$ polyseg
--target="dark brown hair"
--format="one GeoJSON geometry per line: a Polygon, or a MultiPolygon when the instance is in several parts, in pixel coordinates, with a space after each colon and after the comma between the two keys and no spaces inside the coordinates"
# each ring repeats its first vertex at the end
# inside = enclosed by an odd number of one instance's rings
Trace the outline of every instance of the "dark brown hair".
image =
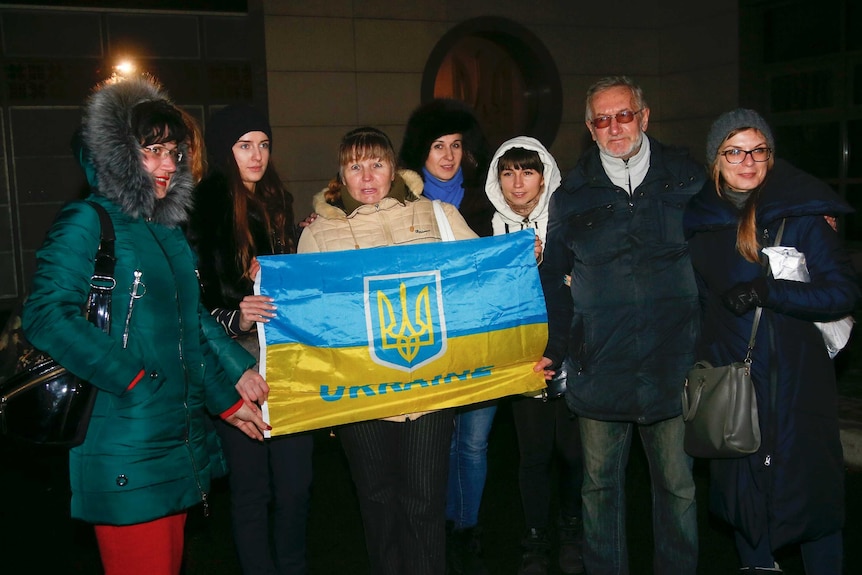
{"type": "Polygon", "coordinates": [[[538,152],[519,147],[514,147],[509,149],[499,157],[497,164],[497,172],[498,176],[505,170],[513,169],[526,170],[528,169],[537,171],[540,174],[544,175],[544,165],[538,152]]]}
{"type": "Polygon", "coordinates": [[[256,183],[253,193],[248,190],[243,182],[233,154],[227,160],[225,168],[233,201],[234,220],[233,221],[237,263],[245,278],[250,279],[249,268],[253,257],[260,252],[261,246],[255,246],[249,223],[250,212],[260,219],[273,243],[272,248],[273,253],[295,253],[295,243],[293,235],[293,226],[294,216],[292,206],[293,198],[281,181],[271,159],[260,181],[256,183]]]}

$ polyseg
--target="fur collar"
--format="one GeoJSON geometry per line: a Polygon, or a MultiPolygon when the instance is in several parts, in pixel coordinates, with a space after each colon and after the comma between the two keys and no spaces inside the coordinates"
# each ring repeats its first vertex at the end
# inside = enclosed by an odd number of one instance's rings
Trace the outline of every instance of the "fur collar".
{"type": "MultiPolygon", "coordinates": [[[[340,208],[326,202],[325,195],[328,189],[327,187],[314,195],[312,202],[313,206],[313,211],[326,219],[346,219],[348,215],[340,208]]],[[[397,171],[397,176],[401,177],[409,191],[415,197],[411,200],[408,196],[408,201],[414,201],[422,195],[424,187],[423,181],[420,175],[410,170],[403,169],[397,171]]]]}
{"type": "MultiPolygon", "coordinates": [[[[141,159],[140,146],[130,127],[131,111],[136,104],[149,100],[169,100],[167,93],[153,79],[142,77],[118,81],[109,81],[99,86],[87,102],[83,119],[83,139],[98,180],[98,188],[94,192],[118,205],[124,213],[133,218],[144,218],[169,227],[175,227],[187,220],[194,185],[187,161],[181,163],[172,177],[166,197],[160,200],[156,199],[151,175],[144,169],[141,159]]],[[[184,153],[188,152],[185,143],[177,143],[184,153]]]]}

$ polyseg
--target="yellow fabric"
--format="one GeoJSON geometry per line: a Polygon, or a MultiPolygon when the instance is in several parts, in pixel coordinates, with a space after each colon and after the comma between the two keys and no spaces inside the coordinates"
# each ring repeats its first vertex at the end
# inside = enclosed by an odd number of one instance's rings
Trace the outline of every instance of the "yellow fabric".
{"type": "Polygon", "coordinates": [[[313,348],[296,344],[268,346],[266,351],[267,379],[270,386],[268,405],[273,436],[366,420],[470,404],[510,395],[540,391],[545,387],[543,376],[533,372],[532,367],[544,349],[547,339],[547,324],[533,324],[449,340],[446,356],[410,373],[377,365],[370,359],[368,347],[332,349],[313,348]],[[498,356],[495,365],[473,365],[481,353],[498,356]],[[471,365],[470,369],[451,373],[449,365],[471,365]],[[359,382],[383,382],[363,385],[359,382]]]}

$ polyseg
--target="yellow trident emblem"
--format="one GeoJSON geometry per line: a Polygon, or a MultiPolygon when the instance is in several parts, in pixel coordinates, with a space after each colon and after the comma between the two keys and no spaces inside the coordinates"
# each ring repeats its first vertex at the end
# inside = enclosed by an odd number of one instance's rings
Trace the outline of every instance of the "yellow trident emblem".
{"type": "Polygon", "coordinates": [[[409,314],[406,287],[402,281],[399,288],[399,296],[402,322],[399,327],[390,299],[381,291],[377,291],[377,304],[381,330],[381,347],[385,350],[396,350],[401,357],[407,362],[411,362],[417,355],[423,346],[434,345],[435,340],[432,321],[429,293],[429,289],[426,285],[420,292],[415,301],[415,312],[412,324],[409,314]]]}

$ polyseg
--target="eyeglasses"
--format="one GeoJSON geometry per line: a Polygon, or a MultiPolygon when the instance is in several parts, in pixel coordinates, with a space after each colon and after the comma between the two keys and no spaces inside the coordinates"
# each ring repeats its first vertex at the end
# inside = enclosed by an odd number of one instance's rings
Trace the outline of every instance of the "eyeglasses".
{"type": "Polygon", "coordinates": [[[629,110],[622,111],[614,115],[605,115],[596,117],[590,121],[593,126],[598,129],[607,128],[611,123],[612,119],[616,119],[619,124],[624,124],[632,122],[637,114],[643,110],[643,108],[636,111],[627,111],[629,110]]]}
{"type": "Polygon", "coordinates": [[[184,157],[183,153],[178,148],[170,149],[160,145],[155,145],[142,147],[145,152],[160,159],[162,161],[169,158],[176,164],[181,163],[184,157]]]}
{"type": "Polygon", "coordinates": [[[771,156],[771,149],[766,147],[762,147],[752,150],[732,149],[721,152],[720,153],[728,163],[735,165],[743,163],[748,155],[751,155],[752,160],[756,162],[765,162],[769,160],[771,156]]]}

